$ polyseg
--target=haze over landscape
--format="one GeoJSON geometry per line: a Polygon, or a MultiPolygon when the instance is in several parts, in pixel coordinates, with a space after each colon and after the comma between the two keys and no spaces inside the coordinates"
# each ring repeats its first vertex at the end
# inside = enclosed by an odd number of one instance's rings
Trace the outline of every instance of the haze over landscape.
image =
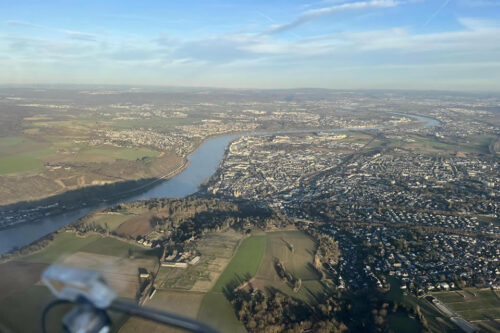
{"type": "Polygon", "coordinates": [[[12,1],[3,1],[0,16],[0,58],[3,65],[0,69],[0,83],[63,83],[200,86],[236,88],[385,88],[463,90],[500,90],[500,46],[499,2],[495,0],[436,0],[294,1],[198,1],[180,2],[148,1],[147,5],[134,1],[76,1],[68,2],[12,1]]]}
{"type": "Polygon", "coordinates": [[[5,1],[0,4],[0,332],[162,332],[307,332],[500,332],[500,0],[435,0],[201,1],[5,1]]]}

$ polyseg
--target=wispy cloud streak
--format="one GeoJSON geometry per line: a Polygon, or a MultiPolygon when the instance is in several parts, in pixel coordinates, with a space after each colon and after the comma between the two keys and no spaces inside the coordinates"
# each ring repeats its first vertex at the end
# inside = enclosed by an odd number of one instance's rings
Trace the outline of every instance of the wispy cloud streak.
{"type": "Polygon", "coordinates": [[[451,0],[445,0],[441,5],[426,21],[423,25],[423,27],[426,27],[441,11],[449,4],[451,0]]]}
{"type": "Polygon", "coordinates": [[[322,8],[309,10],[304,12],[296,19],[288,23],[271,27],[268,32],[269,34],[281,32],[292,29],[312,21],[331,14],[344,11],[360,10],[374,8],[386,8],[395,7],[401,4],[402,2],[394,0],[371,0],[369,1],[362,1],[346,3],[322,8]]]}
{"type": "Polygon", "coordinates": [[[40,25],[29,22],[17,20],[9,20],[5,22],[10,25],[17,26],[22,26],[36,29],[56,32],[65,34],[68,38],[80,40],[85,41],[97,41],[97,36],[93,34],[83,32],[64,29],[60,29],[48,27],[43,25],[40,25]]]}

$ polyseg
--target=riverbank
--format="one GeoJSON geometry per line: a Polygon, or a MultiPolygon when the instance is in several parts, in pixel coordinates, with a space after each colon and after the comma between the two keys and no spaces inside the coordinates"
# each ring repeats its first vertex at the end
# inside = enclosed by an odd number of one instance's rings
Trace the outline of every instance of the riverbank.
{"type": "MultiPolygon", "coordinates": [[[[258,131],[246,133],[229,134],[212,138],[200,143],[199,147],[187,158],[187,166],[167,180],[158,181],[149,186],[142,187],[140,191],[121,193],[120,199],[103,201],[101,197],[89,192],[87,198],[101,198],[101,200],[92,201],[94,204],[86,204],[77,199],[70,208],[57,215],[44,216],[32,221],[19,224],[7,229],[0,230],[0,253],[4,253],[16,248],[20,248],[35,241],[40,238],[55,231],[64,226],[75,221],[93,211],[114,205],[120,202],[130,202],[144,199],[169,197],[180,198],[194,194],[199,190],[199,186],[216,172],[230,142],[236,138],[247,135],[262,135],[292,133],[310,133],[322,131],[338,131],[359,130],[361,129],[333,128],[328,129],[319,129],[268,131],[258,131]]],[[[416,118],[425,124],[421,127],[435,126],[440,123],[435,119],[414,115],[406,115],[416,118]]],[[[116,188],[109,191],[107,195],[114,195],[118,192],[129,190],[116,188]]]]}
{"type": "Polygon", "coordinates": [[[189,165],[189,161],[185,158],[180,166],[164,175],[159,177],[144,178],[135,180],[123,181],[102,185],[87,186],[65,192],[49,197],[33,201],[26,201],[8,205],[2,206],[0,210],[0,217],[4,220],[0,225],[0,230],[11,228],[19,224],[32,222],[41,219],[61,214],[81,207],[97,205],[108,202],[113,203],[118,202],[131,195],[138,194],[155,186],[160,182],[165,181],[175,176],[180,173],[189,165]]]}

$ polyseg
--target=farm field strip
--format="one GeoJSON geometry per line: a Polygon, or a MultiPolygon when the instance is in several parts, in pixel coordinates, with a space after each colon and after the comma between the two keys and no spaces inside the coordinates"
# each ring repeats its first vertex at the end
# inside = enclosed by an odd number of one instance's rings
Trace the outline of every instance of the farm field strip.
{"type": "Polygon", "coordinates": [[[216,283],[212,290],[214,292],[223,292],[228,285],[236,283],[238,285],[245,280],[247,280],[255,275],[260,266],[266,250],[266,236],[252,236],[243,240],[236,253],[216,283]]]}
{"type": "Polygon", "coordinates": [[[266,251],[267,239],[267,235],[254,235],[243,240],[237,250],[233,257],[220,276],[210,292],[207,293],[202,299],[197,318],[202,321],[223,332],[246,332],[246,330],[241,322],[237,319],[232,306],[224,294],[224,291],[230,290],[255,276],[261,264],[266,251]]]}
{"type": "MultiPolygon", "coordinates": [[[[0,265],[0,279],[4,280],[5,289],[0,297],[0,331],[27,332],[36,332],[40,330],[40,316],[44,307],[54,298],[49,290],[39,283],[41,274],[48,265],[55,263],[76,267],[100,270],[110,284],[122,298],[133,300],[138,286],[138,268],[146,268],[151,271],[157,263],[157,253],[153,250],[144,249],[135,245],[112,238],[108,238],[97,235],[89,235],[85,237],[78,237],[74,232],[60,232],[54,236],[55,238],[49,245],[40,251],[0,265]],[[130,252],[136,255],[133,259],[128,256],[130,252]]],[[[62,315],[69,310],[69,307],[61,307],[52,314],[53,318],[50,322],[49,331],[58,331],[62,315]]],[[[113,320],[120,325],[126,318],[122,315],[115,313],[111,313],[113,320]]]]}
{"type": "Polygon", "coordinates": [[[458,315],[471,322],[484,320],[488,320],[492,318],[496,320],[500,319],[500,298],[496,292],[491,290],[484,290],[472,291],[468,289],[464,289],[466,290],[434,293],[432,294],[458,315]]]}

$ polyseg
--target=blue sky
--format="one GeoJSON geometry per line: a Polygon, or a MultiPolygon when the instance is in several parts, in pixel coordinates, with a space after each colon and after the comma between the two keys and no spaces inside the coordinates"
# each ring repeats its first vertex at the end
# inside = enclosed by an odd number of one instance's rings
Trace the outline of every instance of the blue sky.
{"type": "Polygon", "coordinates": [[[283,88],[314,87],[344,89],[359,88],[383,88],[469,90],[500,90],[500,0],[333,0],[301,1],[295,0],[257,1],[118,1],[90,0],[80,1],[0,0],[0,83],[60,83],[201,86],[245,88],[283,88]]]}

